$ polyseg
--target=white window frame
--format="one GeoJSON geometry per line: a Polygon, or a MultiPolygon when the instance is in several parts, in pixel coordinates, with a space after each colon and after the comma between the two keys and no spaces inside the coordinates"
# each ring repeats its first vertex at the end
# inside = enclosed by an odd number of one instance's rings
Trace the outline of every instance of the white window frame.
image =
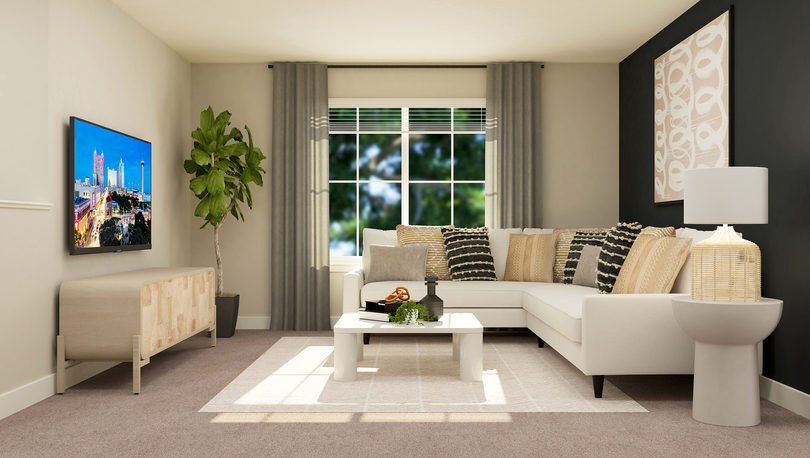
{"type": "MultiPolygon", "coordinates": [[[[454,108],[486,108],[486,98],[328,98],[328,108],[451,108],[451,121],[454,108]]],[[[451,134],[456,132],[450,131],[424,132],[420,131],[410,132],[407,128],[408,116],[407,111],[402,116],[404,127],[399,131],[380,131],[374,133],[385,134],[404,134],[401,147],[401,180],[374,180],[374,182],[394,183],[399,182],[401,186],[401,221],[405,224],[409,224],[409,193],[405,192],[405,184],[435,183],[435,180],[421,181],[410,181],[409,176],[409,133],[439,134],[451,134]]],[[[330,256],[330,266],[357,266],[362,256],[330,256]]],[[[450,183],[481,183],[482,180],[466,180],[454,181],[454,170],[452,166],[450,183]]],[[[454,196],[453,189],[451,185],[451,222],[453,218],[454,208],[452,204],[454,196]]],[[[356,204],[356,214],[359,214],[359,195],[356,204]]],[[[453,147],[451,142],[451,165],[453,160],[453,147]]],[[[359,250],[359,226],[356,241],[359,250]]],[[[345,180],[347,184],[357,182],[356,180],[345,180]]],[[[344,180],[329,180],[339,183],[344,180]]],[[[461,133],[476,133],[474,132],[457,132],[461,133]]],[[[487,205],[485,213],[490,209],[487,205]]]]}

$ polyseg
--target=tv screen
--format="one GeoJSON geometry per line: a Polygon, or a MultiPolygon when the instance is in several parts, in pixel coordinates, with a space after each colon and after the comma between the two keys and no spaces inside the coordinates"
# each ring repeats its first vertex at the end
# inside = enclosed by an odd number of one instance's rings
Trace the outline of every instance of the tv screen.
{"type": "Polygon", "coordinates": [[[71,244],[70,253],[76,255],[103,252],[114,252],[147,249],[151,249],[152,209],[151,157],[151,143],[75,117],[70,117],[69,157],[70,179],[69,204],[72,208],[69,227],[71,244]]]}

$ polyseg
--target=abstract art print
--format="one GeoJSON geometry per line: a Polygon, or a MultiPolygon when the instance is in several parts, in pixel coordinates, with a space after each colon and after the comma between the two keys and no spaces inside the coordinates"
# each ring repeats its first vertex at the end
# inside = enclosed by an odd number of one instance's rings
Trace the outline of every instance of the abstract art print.
{"type": "Polygon", "coordinates": [[[654,68],[655,86],[655,112],[654,203],[663,203],[683,200],[683,172],[688,169],[711,167],[729,167],[730,117],[730,29],[731,11],[729,10],[656,59],[654,68]]]}

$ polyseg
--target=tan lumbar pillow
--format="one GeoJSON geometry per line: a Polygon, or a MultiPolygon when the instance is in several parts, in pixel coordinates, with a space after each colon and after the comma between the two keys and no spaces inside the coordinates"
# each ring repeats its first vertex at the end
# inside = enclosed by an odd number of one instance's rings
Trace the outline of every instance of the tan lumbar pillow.
{"type": "Polygon", "coordinates": [[[691,246],[692,238],[659,237],[648,234],[642,234],[635,241],[620,272],[612,291],[613,294],[626,294],[630,293],[643,294],[665,294],[670,292],[674,282],[689,253],[691,246]]]}
{"type": "Polygon", "coordinates": [[[552,282],[554,277],[554,269],[557,234],[536,234],[532,235],[520,234],[510,234],[509,246],[504,277],[504,281],[552,282]]]}
{"type": "Polygon", "coordinates": [[[426,276],[434,276],[441,280],[452,280],[448,265],[447,254],[441,229],[444,228],[454,228],[454,225],[446,226],[418,226],[398,225],[396,228],[398,245],[402,246],[417,245],[428,245],[428,250],[426,264],[426,276]]]}

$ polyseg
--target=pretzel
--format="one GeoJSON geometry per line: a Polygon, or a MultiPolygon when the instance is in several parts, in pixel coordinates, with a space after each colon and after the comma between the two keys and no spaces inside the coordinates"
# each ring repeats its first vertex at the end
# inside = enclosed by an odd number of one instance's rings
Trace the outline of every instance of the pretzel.
{"type": "Polygon", "coordinates": [[[410,299],[409,291],[404,287],[397,287],[394,292],[390,294],[385,298],[386,302],[390,302],[394,301],[398,299],[404,301],[406,301],[410,299]]]}

